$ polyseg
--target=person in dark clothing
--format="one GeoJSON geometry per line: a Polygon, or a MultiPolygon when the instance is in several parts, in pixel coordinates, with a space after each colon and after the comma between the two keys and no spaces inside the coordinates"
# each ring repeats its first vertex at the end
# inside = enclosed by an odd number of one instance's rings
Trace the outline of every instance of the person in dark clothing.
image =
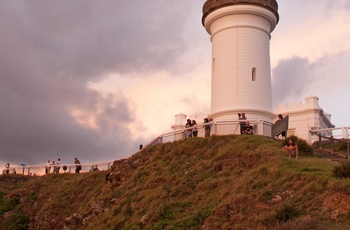
{"type": "MultiPolygon", "coordinates": [[[[240,132],[241,134],[245,134],[245,131],[246,123],[247,122],[244,121],[240,122],[240,132]]],[[[238,119],[241,120],[245,120],[247,119],[245,115],[245,113],[240,114],[239,112],[238,115],[238,119]]]]}
{"type": "MultiPolygon", "coordinates": [[[[187,129],[185,132],[185,137],[186,139],[190,137],[192,137],[192,129],[187,129]]],[[[186,128],[190,128],[192,125],[192,123],[190,119],[187,119],[187,122],[185,126],[186,128]]]]}
{"type": "Polygon", "coordinates": [[[195,120],[192,120],[192,124],[191,122],[192,128],[193,126],[192,133],[193,137],[197,137],[198,135],[198,131],[197,124],[195,120]]]}
{"type": "Polygon", "coordinates": [[[75,157],[75,162],[74,163],[76,166],[75,173],[80,173],[80,171],[82,168],[81,164],[80,166],[80,161],[76,158],[75,157]]]}
{"type": "MultiPolygon", "coordinates": [[[[275,123],[275,124],[282,120],[283,118],[282,114],[280,114],[279,113],[278,118],[275,123]]],[[[285,138],[286,134],[286,133],[284,130],[281,134],[283,140],[285,138]]],[[[278,136],[280,135],[278,135],[274,138],[278,140],[278,136]]]]}
{"type": "MultiPolygon", "coordinates": [[[[211,126],[212,125],[208,124],[204,126],[205,132],[205,137],[210,137],[211,127],[211,126]]],[[[208,118],[205,118],[204,121],[204,123],[209,123],[209,122],[208,118]]]]}

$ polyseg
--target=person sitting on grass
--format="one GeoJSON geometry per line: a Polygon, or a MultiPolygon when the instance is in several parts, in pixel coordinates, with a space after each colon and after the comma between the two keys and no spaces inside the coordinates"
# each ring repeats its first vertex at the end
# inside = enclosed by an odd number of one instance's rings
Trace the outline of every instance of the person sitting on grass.
{"type": "Polygon", "coordinates": [[[247,121],[246,124],[245,128],[245,132],[244,133],[249,135],[253,135],[253,126],[251,126],[249,121],[247,121]]]}
{"type": "Polygon", "coordinates": [[[298,146],[295,144],[294,144],[293,140],[290,139],[288,142],[288,144],[284,146],[286,152],[290,159],[292,155],[294,155],[295,152],[295,158],[298,159],[298,146]]]}

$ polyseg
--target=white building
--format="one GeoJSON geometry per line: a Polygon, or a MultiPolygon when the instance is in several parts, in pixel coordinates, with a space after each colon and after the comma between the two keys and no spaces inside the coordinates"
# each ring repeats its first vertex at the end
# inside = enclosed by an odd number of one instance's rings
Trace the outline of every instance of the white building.
{"type": "MultiPolygon", "coordinates": [[[[272,105],[270,55],[270,43],[271,33],[275,28],[279,20],[277,0],[207,0],[204,4],[202,22],[211,39],[212,45],[212,77],[211,100],[211,112],[208,116],[213,122],[236,121],[236,123],[222,125],[214,131],[216,135],[238,134],[237,127],[238,113],[245,113],[249,120],[255,121],[255,134],[268,135],[271,130],[271,126],[280,114],[289,116],[289,126],[288,135],[294,134],[312,143],[315,139],[308,133],[311,129],[332,127],[329,114],[325,114],[319,106],[317,97],[308,97],[305,104],[298,103],[291,106],[280,105],[273,110],[272,105]]],[[[175,130],[180,130],[184,128],[187,116],[179,113],[176,117],[176,123],[171,127],[175,130]]],[[[176,135],[175,140],[179,139],[182,135],[176,135]]]]}
{"type": "Polygon", "coordinates": [[[276,120],[278,114],[282,114],[284,118],[287,114],[289,117],[289,122],[288,135],[295,135],[304,139],[311,143],[318,140],[318,136],[312,136],[309,131],[312,130],[323,129],[333,127],[331,120],[331,116],[329,113],[325,113],[319,105],[318,102],[319,98],[315,96],[310,96],[305,99],[305,103],[297,102],[289,106],[285,104],[281,104],[274,108],[273,112],[276,116],[276,120]]]}

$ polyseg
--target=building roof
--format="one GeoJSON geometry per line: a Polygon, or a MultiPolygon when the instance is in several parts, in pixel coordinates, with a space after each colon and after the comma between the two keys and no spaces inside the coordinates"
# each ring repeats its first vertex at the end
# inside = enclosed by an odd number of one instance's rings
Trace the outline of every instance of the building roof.
{"type": "Polygon", "coordinates": [[[254,5],[263,7],[273,12],[277,19],[277,23],[279,19],[278,8],[278,4],[276,0],[206,0],[206,2],[204,3],[202,11],[203,11],[203,13],[202,22],[204,26],[204,21],[207,15],[216,10],[223,7],[235,5],[254,5]]]}

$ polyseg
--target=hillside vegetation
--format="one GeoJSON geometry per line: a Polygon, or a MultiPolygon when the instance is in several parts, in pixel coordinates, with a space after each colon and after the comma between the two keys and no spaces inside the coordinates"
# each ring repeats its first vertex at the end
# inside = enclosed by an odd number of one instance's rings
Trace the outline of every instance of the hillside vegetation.
{"type": "Polygon", "coordinates": [[[282,147],[282,143],[262,136],[214,136],[206,139],[196,138],[148,147],[127,159],[115,161],[111,171],[79,174],[52,174],[39,177],[33,177],[18,175],[0,175],[0,229],[142,229],[209,229],[350,229],[350,182],[346,179],[336,179],[331,172],[336,163],[301,153],[299,159],[287,158],[282,147]]]}

